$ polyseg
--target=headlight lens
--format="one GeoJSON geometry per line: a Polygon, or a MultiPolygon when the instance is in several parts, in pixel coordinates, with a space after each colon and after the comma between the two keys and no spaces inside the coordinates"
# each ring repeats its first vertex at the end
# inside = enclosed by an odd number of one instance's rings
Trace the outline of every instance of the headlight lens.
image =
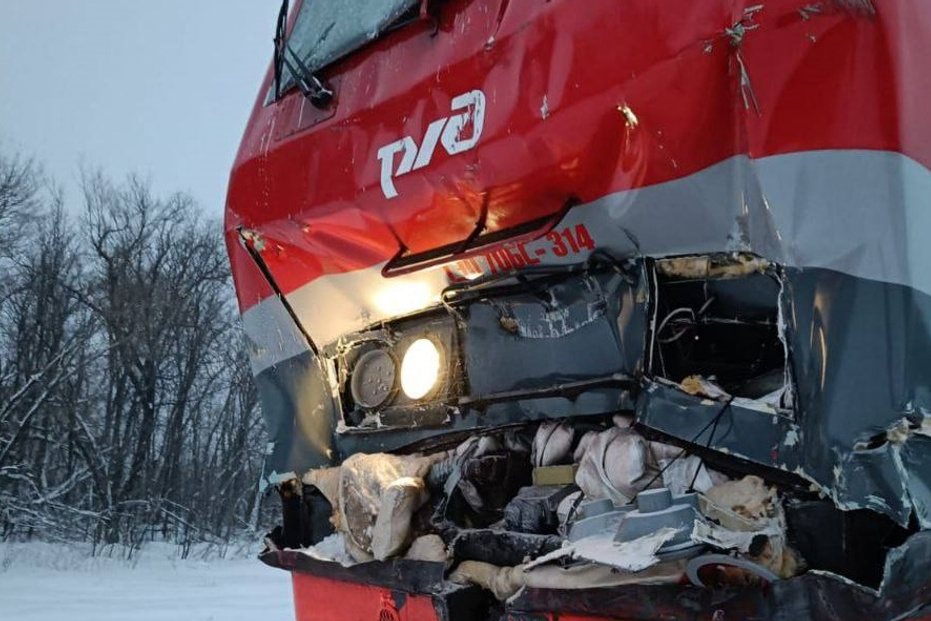
{"type": "Polygon", "coordinates": [[[385,351],[380,349],[368,352],[360,357],[355,366],[351,381],[351,393],[356,403],[367,408],[377,408],[387,402],[395,389],[396,368],[394,359],[385,351]]]}
{"type": "Polygon", "coordinates": [[[432,340],[425,338],[420,338],[410,345],[404,355],[401,367],[401,387],[404,393],[409,399],[416,400],[424,398],[435,388],[439,380],[442,358],[439,348],[432,340]]]}

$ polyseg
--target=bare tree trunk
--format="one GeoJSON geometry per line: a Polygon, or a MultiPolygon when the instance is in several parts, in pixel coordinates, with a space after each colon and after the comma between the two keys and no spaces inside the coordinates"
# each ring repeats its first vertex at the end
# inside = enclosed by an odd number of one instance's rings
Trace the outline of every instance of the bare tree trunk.
{"type": "Polygon", "coordinates": [[[0,423],[0,537],[90,538],[96,543],[124,543],[134,549],[157,534],[188,546],[196,540],[216,540],[260,526],[262,501],[256,484],[264,452],[265,436],[240,331],[218,224],[204,224],[191,200],[181,194],[159,199],[135,177],[116,185],[101,174],[85,174],[83,182],[84,215],[78,224],[65,216],[60,193],[48,190],[38,166],[27,158],[0,156],[0,238],[14,221],[19,237],[6,246],[0,241],[0,423]]]}

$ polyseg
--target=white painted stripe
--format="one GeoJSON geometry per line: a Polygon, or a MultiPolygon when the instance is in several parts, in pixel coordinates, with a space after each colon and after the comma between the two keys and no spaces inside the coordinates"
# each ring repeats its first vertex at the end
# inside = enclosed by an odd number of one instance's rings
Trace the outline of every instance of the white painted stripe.
{"type": "Polygon", "coordinates": [[[306,340],[277,296],[272,296],[246,311],[243,315],[243,323],[248,345],[253,374],[256,375],[273,365],[303,353],[309,350],[306,340]]]}
{"type": "MultiPolygon", "coordinates": [[[[931,245],[925,239],[931,235],[931,171],[901,153],[857,150],[833,150],[794,153],[752,160],[744,156],[732,158],[687,177],[641,189],[618,192],[573,209],[559,228],[584,223],[599,246],[619,256],[635,254],[633,237],[644,254],[652,256],[741,250],[755,253],[788,266],[826,268],[861,278],[909,286],[931,295],[931,245]]],[[[381,264],[359,271],[322,277],[288,295],[288,299],[317,345],[324,345],[375,322],[436,304],[448,280],[440,267],[388,279],[381,277],[381,264]]],[[[307,349],[294,341],[289,318],[277,299],[269,298],[244,314],[245,329],[262,354],[253,360],[256,372],[307,349]]],[[[583,261],[585,252],[560,259],[547,253],[547,265],[583,261]]],[[[531,254],[550,243],[542,239],[527,246],[531,254]]]]}

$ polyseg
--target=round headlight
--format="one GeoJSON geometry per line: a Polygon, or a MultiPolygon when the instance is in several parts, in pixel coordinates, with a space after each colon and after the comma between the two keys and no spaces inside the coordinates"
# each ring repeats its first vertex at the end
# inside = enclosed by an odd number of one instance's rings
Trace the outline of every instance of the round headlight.
{"type": "Polygon", "coordinates": [[[401,368],[401,387],[405,395],[412,400],[422,399],[430,393],[436,386],[439,380],[441,364],[441,356],[437,345],[431,340],[424,337],[413,342],[408,348],[403,357],[401,368]]]}
{"type": "Polygon", "coordinates": [[[357,404],[367,408],[377,408],[384,404],[390,397],[395,388],[396,372],[396,365],[394,359],[386,351],[379,349],[364,353],[356,363],[353,369],[350,388],[353,398],[357,404]]]}

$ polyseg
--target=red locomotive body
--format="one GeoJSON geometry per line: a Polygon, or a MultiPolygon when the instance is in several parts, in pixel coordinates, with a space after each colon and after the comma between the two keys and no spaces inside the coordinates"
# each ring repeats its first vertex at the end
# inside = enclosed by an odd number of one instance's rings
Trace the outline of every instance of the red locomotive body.
{"type": "MultiPolygon", "coordinates": [[[[521,0],[307,0],[280,15],[275,60],[265,77],[231,176],[225,230],[236,286],[271,441],[263,485],[278,487],[285,501],[285,522],[264,560],[293,571],[298,619],[545,618],[921,618],[928,613],[931,535],[931,250],[924,238],[931,230],[931,71],[931,6],[904,0],[711,0],[521,0]],[[470,557],[468,539],[477,527],[499,533],[501,508],[487,499],[474,504],[460,484],[439,482],[429,495],[447,513],[433,528],[447,544],[447,564],[391,557],[346,567],[299,551],[319,541],[330,516],[323,484],[308,483],[304,473],[337,467],[354,455],[430,454],[473,437],[534,430],[552,420],[568,426],[607,425],[615,414],[630,414],[639,434],[677,446],[732,477],[756,474],[786,496],[789,538],[810,570],[767,586],[716,592],[676,583],[554,588],[526,582],[515,596],[496,604],[486,588],[449,586],[449,570],[470,557]],[[812,531],[829,512],[844,551],[866,530],[878,543],[855,562],[818,547],[812,531]],[[464,494],[474,517],[450,519],[455,494],[464,494]]],[[[514,491],[531,481],[514,473],[514,491]]]]}

